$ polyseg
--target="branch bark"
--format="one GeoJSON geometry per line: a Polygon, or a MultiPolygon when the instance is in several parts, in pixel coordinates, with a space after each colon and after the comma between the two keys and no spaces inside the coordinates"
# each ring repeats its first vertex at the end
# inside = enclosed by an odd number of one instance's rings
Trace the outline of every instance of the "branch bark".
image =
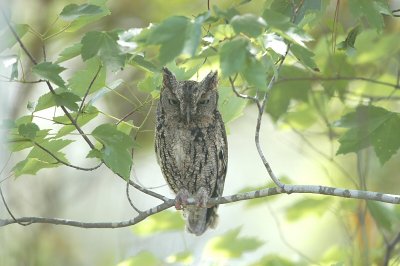
{"type": "MultiPolygon", "coordinates": [[[[395,204],[400,204],[400,195],[387,194],[376,192],[322,186],[310,185],[284,185],[283,189],[279,188],[279,187],[267,188],[255,191],[209,199],[207,207],[210,207],[219,204],[226,204],[241,201],[248,200],[282,194],[296,194],[300,193],[305,194],[311,194],[328,195],[346,198],[369,200],[377,201],[395,204]]],[[[164,202],[148,210],[140,212],[139,215],[132,219],[126,221],[116,222],[85,222],[54,218],[34,217],[24,217],[16,219],[0,219],[0,227],[6,226],[11,224],[20,223],[28,224],[43,223],[49,224],[70,226],[84,228],[120,228],[134,225],[144,220],[150,216],[165,210],[175,205],[175,200],[164,197],[164,202]]],[[[189,205],[195,205],[195,200],[193,199],[188,199],[189,205]]]]}

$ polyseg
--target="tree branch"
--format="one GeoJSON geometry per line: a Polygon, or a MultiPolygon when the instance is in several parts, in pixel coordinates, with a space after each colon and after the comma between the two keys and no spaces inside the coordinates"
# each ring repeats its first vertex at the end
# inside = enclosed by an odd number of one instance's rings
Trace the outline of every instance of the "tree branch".
{"type": "Polygon", "coordinates": [[[262,161],[269,175],[272,180],[279,188],[284,189],[285,185],[276,177],[269,163],[266,159],[260,144],[260,131],[262,120],[263,115],[265,110],[268,99],[268,95],[276,80],[277,80],[277,76],[279,73],[279,71],[285,60],[287,55],[288,55],[290,48],[290,44],[288,44],[287,47],[285,54],[282,56],[279,64],[274,75],[272,77],[269,83],[266,91],[263,98],[261,106],[259,109],[255,133],[255,142],[257,150],[262,161]]]}
{"type": "MultiPolygon", "coordinates": [[[[284,190],[278,187],[268,188],[255,191],[209,199],[207,206],[210,207],[219,204],[226,204],[240,201],[253,199],[276,195],[285,193],[290,194],[311,194],[328,195],[346,198],[370,200],[395,204],[400,204],[400,195],[384,194],[385,193],[348,189],[323,186],[309,185],[284,185],[284,190]]],[[[140,212],[138,216],[130,220],[119,222],[95,222],[95,223],[75,221],[65,219],[34,217],[24,217],[16,219],[0,219],[0,227],[17,223],[45,223],[49,224],[62,225],[85,228],[118,228],[130,226],[138,223],[150,216],[167,209],[175,205],[175,200],[164,197],[164,201],[163,203],[145,211],[140,212]]],[[[188,200],[188,205],[196,205],[196,200],[192,198],[188,200]]]]}
{"type": "Polygon", "coordinates": [[[398,233],[396,237],[389,243],[386,246],[386,251],[384,259],[384,261],[383,265],[385,266],[389,265],[389,262],[393,251],[395,247],[400,241],[400,233],[398,233]]]}

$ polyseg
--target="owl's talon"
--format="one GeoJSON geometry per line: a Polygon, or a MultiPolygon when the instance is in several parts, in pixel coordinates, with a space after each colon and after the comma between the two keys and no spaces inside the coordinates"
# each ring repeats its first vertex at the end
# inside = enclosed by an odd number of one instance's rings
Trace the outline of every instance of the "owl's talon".
{"type": "Polygon", "coordinates": [[[189,192],[186,190],[180,190],[177,194],[175,200],[175,206],[176,210],[181,210],[187,205],[188,205],[189,192]]]}

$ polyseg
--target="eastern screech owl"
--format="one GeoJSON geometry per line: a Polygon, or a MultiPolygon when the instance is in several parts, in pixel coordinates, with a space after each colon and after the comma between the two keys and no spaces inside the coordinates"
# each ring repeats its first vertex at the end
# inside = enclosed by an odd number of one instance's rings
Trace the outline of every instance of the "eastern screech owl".
{"type": "Polygon", "coordinates": [[[155,148],[159,165],[168,184],[176,195],[176,209],[183,209],[187,230],[196,235],[201,235],[208,227],[215,228],[217,221],[217,206],[206,208],[207,201],[212,197],[222,196],[224,186],[228,157],[226,134],[223,121],[217,107],[218,100],[217,83],[217,72],[210,72],[201,82],[191,81],[177,81],[176,77],[165,67],[163,73],[163,84],[157,109],[157,115],[155,139],[155,148]],[[188,197],[196,199],[196,205],[186,206],[188,197]]]}

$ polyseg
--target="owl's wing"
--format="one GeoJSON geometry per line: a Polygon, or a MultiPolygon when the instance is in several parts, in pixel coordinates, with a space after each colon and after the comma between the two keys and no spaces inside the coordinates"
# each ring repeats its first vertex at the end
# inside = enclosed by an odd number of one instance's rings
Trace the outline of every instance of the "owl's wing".
{"type": "Polygon", "coordinates": [[[228,154],[228,149],[226,133],[224,124],[221,115],[217,110],[217,132],[217,140],[218,138],[217,145],[217,175],[216,186],[212,195],[212,197],[217,197],[222,196],[224,188],[226,172],[227,172],[228,154]]]}
{"type": "MultiPolygon", "coordinates": [[[[212,198],[222,196],[224,188],[226,172],[227,172],[228,154],[228,150],[226,133],[223,121],[220,112],[216,111],[216,144],[217,150],[216,148],[217,168],[217,176],[214,189],[211,196],[212,198]]],[[[217,210],[219,205],[216,205],[207,209],[207,214],[206,219],[207,227],[215,228],[217,224],[218,218],[217,210]]]]}

